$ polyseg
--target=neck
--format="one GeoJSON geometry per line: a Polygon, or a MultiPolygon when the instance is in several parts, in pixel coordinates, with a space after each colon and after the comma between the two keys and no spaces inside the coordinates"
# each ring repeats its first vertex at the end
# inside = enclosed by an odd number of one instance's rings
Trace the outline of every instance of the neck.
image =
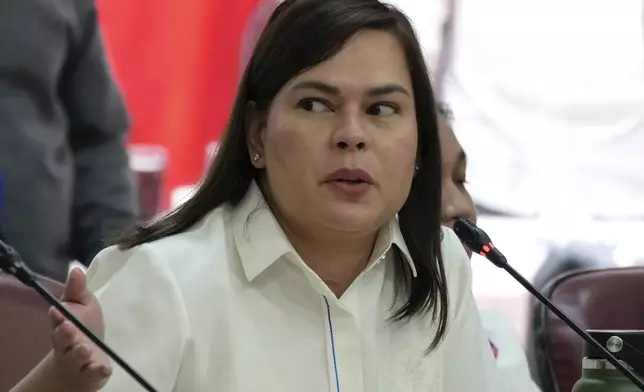
{"type": "Polygon", "coordinates": [[[306,265],[314,271],[339,299],[362,271],[366,268],[378,235],[378,231],[361,236],[344,233],[327,233],[328,235],[317,232],[313,235],[307,234],[307,230],[290,225],[282,214],[274,200],[264,178],[259,183],[274,215],[291,243],[306,265]]]}
{"type": "Polygon", "coordinates": [[[308,231],[303,228],[290,225],[279,210],[265,181],[261,181],[260,185],[274,215],[291,243],[304,262],[318,275],[339,299],[357,277],[367,266],[376,241],[378,232],[371,233],[361,236],[344,233],[330,233],[326,236],[319,232],[314,235],[306,234],[308,231]]]}
{"type": "Polygon", "coordinates": [[[339,299],[356,278],[367,266],[377,237],[377,233],[359,237],[349,238],[345,235],[331,236],[325,239],[321,236],[303,236],[301,231],[289,230],[283,225],[286,234],[294,248],[303,260],[325,283],[339,299]]]}

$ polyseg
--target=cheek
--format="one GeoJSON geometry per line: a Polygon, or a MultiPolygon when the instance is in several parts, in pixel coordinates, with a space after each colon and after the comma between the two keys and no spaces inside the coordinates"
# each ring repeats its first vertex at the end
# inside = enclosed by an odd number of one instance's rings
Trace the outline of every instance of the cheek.
{"type": "Polygon", "coordinates": [[[416,160],[417,154],[417,137],[415,131],[409,131],[406,135],[399,137],[387,142],[379,151],[380,161],[384,169],[389,175],[397,176],[393,178],[389,177],[389,180],[396,180],[410,183],[415,173],[416,160]]]}
{"type": "Polygon", "coordinates": [[[441,189],[442,192],[441,197],[443,207],[445,207],[449,202],[451,198],[450,197],[450,188],[452,184],[451,178],[447,177],[444,176],[442,180],[441,189]]]}
{"type": "Polygon", "coordinates": [[[287,166],[289,161],[292,160],[303,147],[298,132],[288,127],[281,128],[274,128],[267,130],[265,141],[266,153],[267,159],[271,161],[267,165],[271,167],[270,163],[277,163],[281,166],[287,166]]]}
{"type": "Polygon", "coordinates": [[[472,222],[476,224],[477,220],[476,208],[472,198],[468,191],[464,189],[463,193],[464,193],[463,197],[466,202],[468,213],[467,212],[468,217],[472,222]]]}
{"type": "Polygon", "coordinates": [[[300,171],[305,167],[305,157],[310,156],[313,149],[310,141],[295,121],[289,121],[278,117],[269,122],[266,129],[264,139],[265,152],[267,161],[267,167],[269,170],[274,169],[276,165],[280,169],[278,170],[287,172],[300,171]]]}
{"type": "Polygon", "coordinates": [[[387,188],[387,193],[398,200],[404,202],[409,192],[415,173],[417,150],[417,137],[415,129],[382,145],[378,150],[378,159],[382,169],[382,181],[387,188]]]}
{"type": "MultiPolygon", "coordinates": [[[[312,184],[316,182],[319,173],[322,147],[323,140],[315,135],[323,135],[323,132],[317,132],[316,125],[286,113],[279,113],[268,120],[264,136],[264,142],[267,176],[276,193],[284,193],[279,190],[292,194],[294,188],[304,192],[311,189],[312,184]]],[[[290,199],[295,196],[285,196],[290,199]]],[[[295,203],[294,199],[288,202],[295,203]]]]}

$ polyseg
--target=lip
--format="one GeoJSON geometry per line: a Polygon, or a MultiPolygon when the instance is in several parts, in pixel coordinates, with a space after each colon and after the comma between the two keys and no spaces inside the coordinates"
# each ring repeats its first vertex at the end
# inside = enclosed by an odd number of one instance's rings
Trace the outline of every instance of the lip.
{"type": "Polygon", "coordinates": [[[361,169],[342,168],[331,173],[326,177],[325,182],[338,182],[344,180],[358,180],[369,185],[373,185],[374,181],[370,174],[365,171],[361,169]]]}

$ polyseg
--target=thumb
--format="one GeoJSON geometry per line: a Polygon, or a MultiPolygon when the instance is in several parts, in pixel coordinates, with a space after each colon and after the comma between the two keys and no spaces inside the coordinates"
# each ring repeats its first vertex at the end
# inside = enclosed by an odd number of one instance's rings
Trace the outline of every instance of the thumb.
{"type": "Polygon", "coordinates": [[[91,292],[88,290],[86,282],[86,277],[83,271],[79,268],[75,268],[70,272],[62,297],[60,301],[77,303],[87,305],[91,299],[91,292]]]}

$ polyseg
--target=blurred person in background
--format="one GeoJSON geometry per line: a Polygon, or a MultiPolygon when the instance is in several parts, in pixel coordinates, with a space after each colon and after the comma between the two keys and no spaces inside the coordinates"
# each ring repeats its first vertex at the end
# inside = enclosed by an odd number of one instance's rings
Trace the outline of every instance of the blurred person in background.
{"type": "Polygon", "coordinates": [[[35,272],[62,281],[66,279],[69,262],[76,260],[87,265],[104,245],[103,240],[118,234],[134,221],[136,209],[136,201],[124,143],[129,123],[124,103],[111,76],[98,27],[97,12],[92,0],[3,0],[0,5],[0,174],[4,179],[3,212],[0,223],[5,240],[15,247],[35,272]]]}
{"type": "MultiPolygon", "coordinates": [[[[442,161],[442,209],[441,220],[443,225],[452,228],[457,219],[464,218],[476,223],[477,216],[474,203],[466,187],[467,157],[450,126],[451,112],[445,104],[437,104],[439,114],[438,119],[442,161]]],[[[515,391],[533,391],[538,389],[531,377],[525,353],[518,335],[511,323],[505,316],[496,310],[488,309],[479,309],[482,323],[490,340],[490,345],[496,359],[497,366],[502,370],[504,379],[515,386],[515,391]]],[[[466,248],[467,253],[471,258],[472,252],[466,248]]]]}
{"type": "Polygon", "coordinates": [[[602,239],[590,229],[604,222],[644,222],[644,153],[644,1],[628,0],[615,2],[575,0],[517,1],[495,0],[432,0],[425,2],[394,0],[422,29],[420,35],[443,100],[447,102],[455,113],[453,128],[470,157],[469,188],[481,214],[521,218],[538,222],[552,253],[534,282],[541,285],[565,270],[612,266],[615,246],[628,247],[627,242],[601,244],[602,239]]]}

